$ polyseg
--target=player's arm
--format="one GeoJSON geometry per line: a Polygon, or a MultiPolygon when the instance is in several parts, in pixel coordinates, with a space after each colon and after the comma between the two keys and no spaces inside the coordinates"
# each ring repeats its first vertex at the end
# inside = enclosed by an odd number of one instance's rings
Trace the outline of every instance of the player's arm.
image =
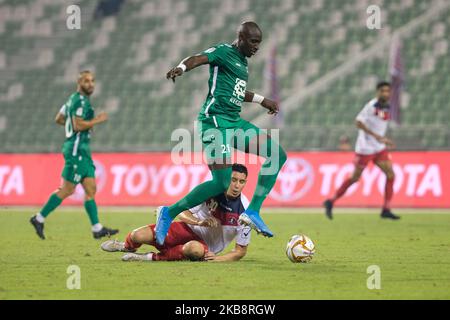
{"type": "Polygon", "coordinates": [[[96,125],[104,122],[108,120],[108,116],[106,112],[100,112],[96,117],[91,120],[86,120],[81,117],[77,116],[72,117],[73,127],[74,131],[84,131],[88,130],[92,128],[96,125]]]}
{"type": "Polygon", "coordinates": [[[394,144],[389,138],[381,136],[377,134],[368,128],[365,124],[365,123],[360,120],[359,121],[357,118],[356,123],[357,128],[362,130],[368,134],[373,136],[376,140],[389,146],[394,146],[394,144]]]}
{"type": "Polygon", "coordinates": [[[243,246],[236,243],[235,248],[230,252],[223,255],[219,255],[217,256],[213,254],[215,253],[209,252],[205,255],[205,261],[222,262],[233,261],[237,261],[241,259],[246,255],[247,251],[247,246],[243,246]]]}
{"type": "Polygon", "coordinates": [[[59,112],[58,112],[55,118],[55,123],[61,125],[65,125],[65,118],[64,114],[62,114],[59,112]]]}
{"type": "Polygon", "coordinates": [[[175,82],[175,78],[180,76],[185,72],[189,71],[199,66],[209,63],[208,58],[206,55],[195,55],[186,58],[180,62],[177,67],[172,68],[168,73],[167,71],[166,78],[168,79],[172,79],[173,82],[175,82]]]}
{"type": "Polygon", "coordinates": [[[217,227],[219,223],[218,220],[213,217],[209,217],[203,220],[196,217],[191,211],[187,210],[186,210],[179,214],[178,218],[183,222],[187,224],[208,227],[217,227]]]}
{"type": "Polygon", "coordinates": [[[66,105],[64,104],[60,109],[56,115],[55,118],[55,123],[59,124],[60,125],[65,125],[65,119],[66,105]]]}
{"type": "Polygon", "coordinates": [[[260,95],[247,90],[246,89],[245,95],[244,102],[252,102],[260,104],[263,107],[269,110],[267,114],[277,114],[279,110],[279,108],[278,103],[270,99],[264,97],[260,95]]]}

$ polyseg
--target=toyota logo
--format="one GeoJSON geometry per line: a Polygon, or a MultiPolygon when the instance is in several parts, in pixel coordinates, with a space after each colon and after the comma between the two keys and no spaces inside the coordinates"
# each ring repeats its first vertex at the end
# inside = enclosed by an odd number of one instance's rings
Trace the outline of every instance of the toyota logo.
{"type": "Polygon", "coordinates": [[[270,193],[270,197],[278,201],[289,202],[300,199],[309,191],[313,184],[314,180],[314,171],[312,165],[307,161],[302,158],[288,158],[285,164],[279,174],[277,183],[270,193]]]}

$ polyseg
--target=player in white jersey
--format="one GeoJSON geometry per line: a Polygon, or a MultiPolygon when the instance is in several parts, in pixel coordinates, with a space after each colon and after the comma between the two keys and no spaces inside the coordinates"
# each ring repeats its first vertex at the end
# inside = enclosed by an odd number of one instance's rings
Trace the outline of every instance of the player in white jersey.
{"type": "Polygon", "coordinates": [[[393,187],[395,176],[392,167],[391,158],[387,148],[394,148],[394,144],[389,138],[385,137],[390,116],[389,107],[389,100],[391,92],[391,85],[387,82],[381,82],[377,84],[377,96],[366,104],[360,113],[356,116],[356,125],[359,130],[355,148],[355,168],[352,176],[345,180],[332,198],[328,199],[324,202],[327,217],[332,219],[332,211],[335,201],[343,196],[348,188],[360,179],[361,174],[369,162],[372,161],[383,171],[386,176],[386,180],[383,206],[381,214],[382,218],[397,219],[401,218],[391,212],[390,205],[393,194],[393,187]]]}
{"type": "Polygon", "coordinates": [[[155,239],[155,224],[144,226],[134,230],[128,234],[124,242],[109,240],[100,245],[102,249],[109,252],[121,251],[126,253],[121,259],[125,261],[164,261],[187,260],[228,261],[237,261],[245,256],[251,235],[251,227],[239,224],[239,217],[245,210],[249,203],[246,197],[241,193],[247,181],[247,167],[235,163],[232,167],[232,179],[227,191],[211,198],[199,205],[183,212],[179,216],[180,221],[172,223],[167,236],[163,245],[159,245],[155,239]],[[142,254],[134,253],[143,244],[153,245],[159,251],[142,254]],[[219,255],[234,239],[236,243],[234,250],[223,255],[219,255]]]}

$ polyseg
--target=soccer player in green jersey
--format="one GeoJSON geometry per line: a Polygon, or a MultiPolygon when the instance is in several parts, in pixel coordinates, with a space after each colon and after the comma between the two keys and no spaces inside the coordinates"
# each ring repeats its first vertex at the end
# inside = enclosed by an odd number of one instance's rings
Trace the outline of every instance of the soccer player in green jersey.
{"type": "Polygon", "coordinates": [[[45,218],[62,203],[62,201],[74,193],[78,183],[81,183],[85,192],[85,200],[84,205],[91,223],[94,238],[98,239],[102,237],[116,234],[119,230],[106,228],[100,224],[95,199],[96,188],[95,173],[95,167],[91,156],[90,145],[90,137],[92,128],[96,125],[106,121],[108,117],[106,113],[103,112],[94,117],[94,110],[91,105],[89,97],[94,92],[95,84],[95,79],[94,74],[89,71],[84,71],[79,74],[77,88],[77,92],[73,93],[58,113],[54,122],[65,126],[65,131],[66,139],[63,145],[62,149],[65,161],[65,165],[62,172],[63,184],[50,197],[40,212],[33,216],[30,220],[40,238],[45,239],[43,230],[45,218]]]}
{"type": "Polygon", "coordinates": [[[267,109],[269,114],[277,114],[278,106],[276,102],[246,90],[248,75],[247,59],[253,56],[257,51],[262,40],[262,32],[255,22],[243,22],[238,29],[238,38],[231,44],[220,44],[212,47],[197,55],[186,58],[179,65],[168,72],[166,78],[174,80],[184,73],[202,65],[209,64],[210,75],[209,80],[209,91],[198,117],[201,137],[210,169],[212,173],[212,180],[203,183],[194,188],[190,193],[176,203],[168,207],[163,206],[157,209],[157,222],[155,232],[157,242],[162,245],[172,221],[178,214],[203,202],[211,197],[224,192],[230,183],[232,169],[230,161],[232,147],[245,152],[257,154],[266,158],[259,175],[255,192],[247,210],[239,217],[240,223],[249,225],[264,236],[273,237],[272,233],[260,217],[259,212],[263,202],[275,184],[277,176],[287,157],[285,152],[278,143],[271,138],[266,132],[240,117],[241,106],[245,102],[255,102],[267,109]],[[230,130],[234,131],[233,136],[228,134],[230,130]]]}

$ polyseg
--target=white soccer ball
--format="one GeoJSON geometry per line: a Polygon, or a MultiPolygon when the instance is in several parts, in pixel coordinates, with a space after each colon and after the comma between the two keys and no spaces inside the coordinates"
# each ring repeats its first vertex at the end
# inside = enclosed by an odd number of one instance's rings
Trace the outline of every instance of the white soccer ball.
{"type": "Polygon", "coordinates": [[[315,253],[315,245],[311,239],[305,235],[301,234],[302,235],[295,235],[291,237],[287,244],[286,250],[286,254],[290,261],[296,263],[306,263],[310,261],[315,253]]]}

